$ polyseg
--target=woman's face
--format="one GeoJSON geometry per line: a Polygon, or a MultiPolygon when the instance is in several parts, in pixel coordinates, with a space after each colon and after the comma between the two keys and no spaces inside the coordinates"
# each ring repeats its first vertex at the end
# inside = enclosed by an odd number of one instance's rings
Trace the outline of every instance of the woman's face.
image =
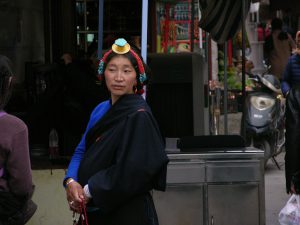
{"type": "Polygon", "coordinates": [[[137,75],[135,70],[129,59],[124,56],[120,55],[117,55],[110,60],[107,65],[104,73],[106,84],[107,87],[111,94],[112,101],[112,105],[113,104],[117,101],[120,96],[127,94],[133,94],[133,87],[137,85],[136,77],[137,75]]]}

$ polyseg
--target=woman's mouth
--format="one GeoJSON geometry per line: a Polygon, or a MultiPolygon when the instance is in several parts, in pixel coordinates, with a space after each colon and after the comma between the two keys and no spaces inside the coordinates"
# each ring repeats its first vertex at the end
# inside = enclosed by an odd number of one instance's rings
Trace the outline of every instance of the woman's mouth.
{"type": "Polygon", "coordinates": [[[112,88],[115,89],[119,90],[125,88],[121,85],[112,85],[112,88]]]}

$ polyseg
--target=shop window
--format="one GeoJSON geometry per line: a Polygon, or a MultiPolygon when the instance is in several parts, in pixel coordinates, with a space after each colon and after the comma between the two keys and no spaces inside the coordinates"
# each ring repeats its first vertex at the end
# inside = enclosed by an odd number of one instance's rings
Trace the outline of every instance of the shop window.
{"type": "Polygon", "coordinates": [[[192,0],[178,0],[174,1],[158,0],[156,4],[156,11],[157,31],[156,29],[157,37],[157,47],[156,49],[158,53],[190,52],[194,49],[199,47],[200,44],[199,39],[199,29],[198,25],[199,17],[199,5],[196,0],[192,8],[192,0]]]}
{"type": "MultiPolygon", "coordinates": [[[[121,37],[125,38],[130,41],[134,41],[137,36],[140,36],[141,30],[141,20],[142,0],[106,0],[104,3],[103,28],[103,49],[108,49],[116,38],[121,37]]],[[[76,24],[77,54],[80,55],[88,53],[89,49],[89,46],[93,43],[98,41],[98,37],[99,5],[98,0],[76,0],[76,24]]]]}
{"type": "MultiPolygon", "coordinates": [[[[122,37],[129,41],[133,43],[136,37],[141,35],[141,28],[142,22],[141,24],[142,12],[142,0],[109,0],[104,2],[104,18],[103,22],[104,27],[103,34],[103,49],[111,48],[110,47],[116,38],[122,37]]],[[[136,43],[137,46],[139,43],[136,43]]]]}
{"type": "Polygon", "coordinates": [[[88,48],[92,43],[97,41],[98,37],[98,0],[76,0],[76,31],[77,55],[82,56],[88,52],[88,48]]]}

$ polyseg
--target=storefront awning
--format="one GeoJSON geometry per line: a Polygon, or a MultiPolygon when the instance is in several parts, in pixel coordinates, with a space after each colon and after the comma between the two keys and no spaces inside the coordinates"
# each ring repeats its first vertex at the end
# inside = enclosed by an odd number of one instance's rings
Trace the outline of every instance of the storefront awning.
{"type": "Polygon", "coordinates": [[[239,0],[240,1],[232,0],[200,0],[201,18],[199,22],[199,26],[206,31],[210,33],[212,39],[219,43],[223,43],[234,36],[239,29],[242,23],[241,23],[246,17],[250,7],[251,0],[245,0],[245,15],[242,15],[243,9],[242,11],[243,2],[239,0]]]}

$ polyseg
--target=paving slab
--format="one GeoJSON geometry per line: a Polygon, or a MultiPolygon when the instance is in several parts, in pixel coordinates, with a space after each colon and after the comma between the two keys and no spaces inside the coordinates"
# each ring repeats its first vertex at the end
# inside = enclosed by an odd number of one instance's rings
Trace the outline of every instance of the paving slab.
{"type": "Polygon", "coordinates": [[[278,214],[285,204],[290,197],[286,192],[285,185],[285,177],[284,162],[284,158],[285,152],[283,152],[275,158],[280,166],[279,170],[274,163],[270,159],[265,170],[265,198],[266,218],[266,225],[281,225],[278,221],[278,214]]]}

